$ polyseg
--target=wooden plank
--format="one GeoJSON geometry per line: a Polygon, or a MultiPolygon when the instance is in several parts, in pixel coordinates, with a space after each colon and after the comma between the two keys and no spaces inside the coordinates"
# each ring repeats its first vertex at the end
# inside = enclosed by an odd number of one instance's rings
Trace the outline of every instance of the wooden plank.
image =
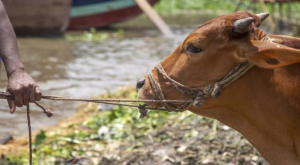
{"type": "Polygon", "coordinates": [[[169,26],[165,23],[161,17],[155,12],[147,0],[135,0],[138,5],[148,17],[158,28],[165,36],[173,36],[173,33],[169,26]]]}

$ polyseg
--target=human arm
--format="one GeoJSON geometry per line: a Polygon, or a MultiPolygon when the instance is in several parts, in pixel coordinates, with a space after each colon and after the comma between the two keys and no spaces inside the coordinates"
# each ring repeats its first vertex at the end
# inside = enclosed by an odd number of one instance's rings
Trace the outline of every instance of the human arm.
{"type": "Polygon", "coordinates": [[[13,113],[15,112],[16,106],[20,107],[24,105],[28,105],[29,102],[39,101],[42,95],[38,86],[36,82],[29,76],[25,70],[20,58],[18,48],[15,32],[14,31],[10,21],[7,15],[2,1],[0,1],[0,55],[2,59],[5,66],[6,72],[8,78],[7,91],[14,96],[14,100],[8,100],[10,108],[10,112],[13,113]]]}

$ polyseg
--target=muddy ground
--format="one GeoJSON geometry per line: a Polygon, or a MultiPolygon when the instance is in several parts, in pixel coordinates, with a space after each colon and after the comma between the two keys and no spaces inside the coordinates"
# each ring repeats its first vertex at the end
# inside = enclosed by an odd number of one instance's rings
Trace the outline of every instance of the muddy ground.
{"type": "MultiPolygon", "coordinates": [[[[139,114],[136,109],[120,107],[114,107],[89,103],[80,106],[77,113],[53,127],[35,132],[34,137],[34,164],[81,165],[99,164],[100,165],[269,165],[258,152],[241,134],[217,121],[212,119],[195,115],[189,112],[177,113],[172,113],[151,111],[145,119],[138,119],[139,114]]],[[[28,161],[27,145],[28,145],[27,137],[10,140],[9,144],[0,146],[0,153],[2,156],[0,164],[26,164],[28,161]]],[[[132,88],[125,88],[114,94],[109,94],[104,97],[108,98],[135,98],[136,95],[132,88]]]]}

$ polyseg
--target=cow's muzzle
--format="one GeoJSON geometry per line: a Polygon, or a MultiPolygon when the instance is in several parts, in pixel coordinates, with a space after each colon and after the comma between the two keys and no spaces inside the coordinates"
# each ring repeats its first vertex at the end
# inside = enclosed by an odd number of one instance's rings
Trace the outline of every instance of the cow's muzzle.
{"type": "Polygon", "coordinates": [[[138,93],[140,89],[144,86],[145,82],[145,81],[144,77],[143,79],[139,80],[136,85],[136,89],[137,93],[138,93]]]}

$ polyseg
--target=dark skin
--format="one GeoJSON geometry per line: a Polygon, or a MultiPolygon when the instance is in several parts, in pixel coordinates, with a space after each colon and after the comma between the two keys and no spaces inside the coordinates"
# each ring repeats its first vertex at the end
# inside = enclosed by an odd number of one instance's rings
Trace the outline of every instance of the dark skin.
{"type": "Polygon", "coordinates": [[[16,109],[16,106],[21,107],[30,103],[28,102],[33,102],[41,100],[42,94],[36,82],[29,76],[25,70],[20,58],[18,48],[15,32],[14,31],[10,21],[7,15],[3,4],[1,0],[0,1],[0,21],[1,19],[0,26],[0,55],[4,63],[8,79],[7,87],[7,91],[14,96],[14,100],[7,100],[10,108],[10,113],[14,113],[16,109]]]}

